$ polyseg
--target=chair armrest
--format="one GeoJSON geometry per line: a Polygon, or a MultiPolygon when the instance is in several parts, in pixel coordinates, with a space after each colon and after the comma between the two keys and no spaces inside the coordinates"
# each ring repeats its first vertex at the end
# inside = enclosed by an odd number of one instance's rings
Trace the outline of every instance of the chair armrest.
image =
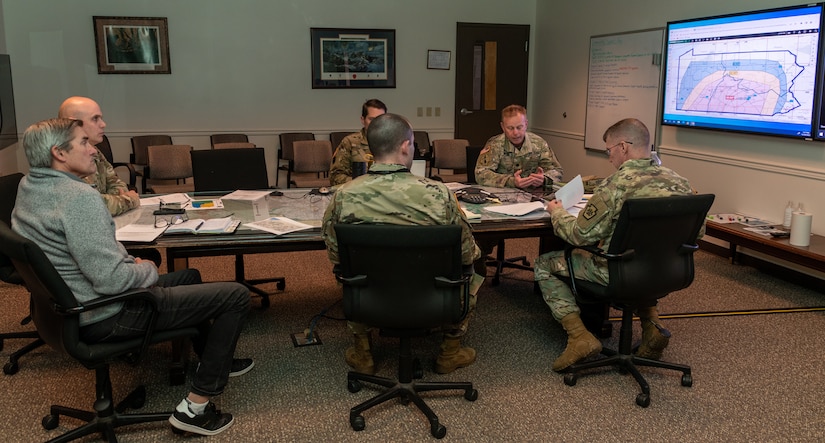
{"type": "Polygon", "coordinates": [[[354,286],[365,286],[367,283],[367,275],[358,275],[351,277],[346,277],[339,275],[341,274],[336,274],[336,279],[343,284],[354,286]]]}
{"type": "Polygon", "coordinates": [[[124,302],[132,300],[143,300],[151,310],[151,316],[139,350],[133,363],[137,363],[144,354],[151,341],[151,338],[154,333],[158,314],[157,302],[154,296],[145,288],[131,290],[115,295],[100,297],[76,307],[66,308],[58,305],[54,305],[54,311],[62,315],[78,315],[83,312],[98,308],[118,302],[124,302]]]}

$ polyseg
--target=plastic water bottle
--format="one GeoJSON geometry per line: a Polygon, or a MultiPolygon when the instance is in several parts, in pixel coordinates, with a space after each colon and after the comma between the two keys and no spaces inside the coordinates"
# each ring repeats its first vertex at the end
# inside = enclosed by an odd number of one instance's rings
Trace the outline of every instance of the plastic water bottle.
{"type": "Polygon", "coordinates": [[[783,227],[788,228],[791,226],[792,214],[794,210],[792,201],[789,201],[785,209],[784,214],[783,227]]]}

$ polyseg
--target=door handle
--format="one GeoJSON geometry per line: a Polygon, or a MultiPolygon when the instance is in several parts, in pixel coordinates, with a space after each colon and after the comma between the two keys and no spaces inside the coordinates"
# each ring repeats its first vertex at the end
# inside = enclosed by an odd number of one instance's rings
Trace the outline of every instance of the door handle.
{"type": "Polygon", "coordinates": [[[471,111],[466,108],[461,108],[459,112],[461,114],[459,115],[465,116],[473,113],[473,111],[471,111]]]}

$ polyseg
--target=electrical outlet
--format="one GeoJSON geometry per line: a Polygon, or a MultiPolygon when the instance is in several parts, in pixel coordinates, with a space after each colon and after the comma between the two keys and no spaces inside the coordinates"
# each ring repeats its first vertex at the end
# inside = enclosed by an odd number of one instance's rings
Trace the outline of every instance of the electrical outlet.
{"type": "Polygon", "coordinates": [[[431,117],[432,115],[432,107],[427,107],[426,110],[426,115],[427,117],[431,117]]]}
{"type": "Polygon", "coordinates": [[[419,117],[423,117],[423,107],[418,107],[417,110],[417,116],[419,117]]]}
{"type": "Polygon", "coordinates": [[[435,117],[440,117],[441,115],[441,108],[439,107],[435,107],[435,114],[434,112],[435,117]]]}
{"type": "Polygon", "coordinates": [[[305,346],[318,345],[322,344],[320,339],[317,333],[317,331],[313,331],[311,336],[308,330],[304,330],[304,331],[296,333],[291,334],[291,336],[294,347],[301,347],[305,346]]]}

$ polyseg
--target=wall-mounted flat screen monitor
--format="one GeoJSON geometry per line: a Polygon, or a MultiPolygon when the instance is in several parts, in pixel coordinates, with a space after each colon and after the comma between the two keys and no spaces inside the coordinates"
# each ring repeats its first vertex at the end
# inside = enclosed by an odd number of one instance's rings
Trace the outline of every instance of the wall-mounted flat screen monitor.
{"type": "Polygon", "coordinates": [[[666,31],[666,40],[662,124],[667,125],[743,132],[799,138],[812,138],[812,129],[817,101],[818,61],[823,4],[812,4],[697,19],[669,22],[666,31]]]}

